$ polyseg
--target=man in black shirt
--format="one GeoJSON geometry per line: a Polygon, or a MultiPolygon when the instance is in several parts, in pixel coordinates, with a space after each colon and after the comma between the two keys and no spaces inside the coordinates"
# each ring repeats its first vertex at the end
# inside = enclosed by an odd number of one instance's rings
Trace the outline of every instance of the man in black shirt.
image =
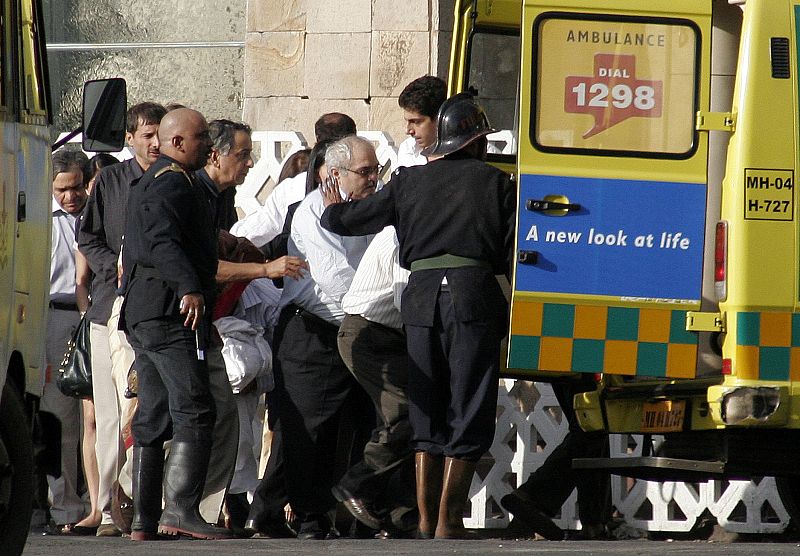
{"type": "MultiPolygon", "coordinates": [[[[126,139],[134,154],[133,158],[100,170],[81,220],[78,238],[79,249],[85,256],[94,275],[92,282],[92,303],[87,314],[91,324],[93,383],[93,396],[97,434],[97,456],[99,475],[98,508],[103,509],[102,523],[97,534],[120,534],[112,522],[111,513],[107,510],[112,498],[112,487],[130,495],[130,464],[122,447],[121,431],[128,429],[137,401],[125,397],[128,371],[133,360],[133,352],[123,333],[116,329],[121,301],[117,296],[118,280],[118,260],[122,244],[126,221],[126,210],[130,189],[159,156],[158,128],[166,109],[160,104],[145,102],[133,106],[128,110],[126,139]],[[114,484],[119,477],[119,488],[114,484]]],[[[122,529],[126,529],[125,523],[117,523],[122,529]]]]}
{"type": "Polygon", "coordinates": [[[386,188],[363,200],[343,204],[336,185],[324,187],[328,206],[321,218],[322,227],[341,235],[374,234],[387,225],[394,225],[398,235],[401,266],[413,271],[403,296],[401,311],[406,330],[409,355],[409,409],[417,466],[417,500],[420,512],[419,535],[424,538],[467,538],[462,516],[476,462],[491,445],[494,436],[500,344],[505,333],[507,303],[494,275],[509,274],[509,258],[514,236],[514,189],[508,175],[485,163],[486,135],[492,132],[482,108],[465,92],[445,101],[438,114],[438,138],[434,146],[423,151],[424,156],[443,156],[423,166],[398,169],[386,188]]]}
{"type": "Polygon", "coordinates": [[[189,174],[204,167],[212,146],[206,121],[199,112],[185,108],[170,111],[163,119],[159,131],[161,155],[131,191],[126,229],[126,243],[123,258],[126,289],[121,322],[136,353],[139,388],[139,406],[133,422],[134,450],[134,514],[131,537],[136,540],[153,540],[158,533],[172,535],[184,534],[197,538],[228,538],[230,533],[204,522],[198,510],[203,491],[211,447],[211,434],[215,419],[215,405],[209,389],[209,376],[205,353],[214,301],[217,266],[217,238],[210,207],[202,187],[189,174]],[[165,505],[159,521],[163,459],[163,443],[171,438],[173,443],[163,480],[165,505]]]}
{"type": "MultiPolygon", "coordinates": [[[[219,258],[216,280],[222,292],[221,305],[226,307],[235,304],[235,300],[250,280],[261,278],[299,277],[307,266],[300,258],[284,256],[268,261],[254,245],[244,238],[235,238],[226,232],[236,220],[234,201],[236,186],[242,184],[253,165],[252,154],[251,128],[243,123],[220,119],[209,122],[209,129],[213,147],[205,167],[195,172],[195,177],[202,188],[210,204],[215,229],[220,233],[218,254],[219,258]],[[237,262],[228,259],[234,253],[248,252],[257,254],[259,259],[237,262]]],[[[205,494],[201,507],[201,514],[207,518],[219,514],[223,497],[230,484],[237,458],[238,430],[241,416],[237,414],[237,405],[241,411],[244,407],[244,395],[233,397],[220,345],[209,345],[207,358],[211,379],[211,388],[217,407],[217,416],[213,434],[213,445],[206,479],[205,494]]],[[[228,509],[234,528],[241,528],[247,515],[248,504],[245,496],[227,496],[228,509]]],[[[221,306],[212,320],[229,315],[221,306]]],[[[255,405],[257,396],[247,395],[247,399],[255,405]]]]}

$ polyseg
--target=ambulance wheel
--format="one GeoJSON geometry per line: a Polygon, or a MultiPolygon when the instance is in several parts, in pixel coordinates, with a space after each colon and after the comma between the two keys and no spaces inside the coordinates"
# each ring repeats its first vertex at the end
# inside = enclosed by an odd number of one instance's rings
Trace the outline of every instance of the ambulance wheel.
{"type": "Polygon", "coordinates": [[[778,493],[783,504],[790,517],[790,523],[789,527],[796,533],[800,533],[800,476],[786,476],[784,477],[776,477],[776,485],[778,493]]]}
{"type": "Polygon", "coordinates": [[[26,417],[19,394],[14,386],[6,384],[0,403],[0,546],[4,555],[17,556],[22,554],[28,535],[32,512],[33,484],[33,466],[32,443],[26,417]]]}

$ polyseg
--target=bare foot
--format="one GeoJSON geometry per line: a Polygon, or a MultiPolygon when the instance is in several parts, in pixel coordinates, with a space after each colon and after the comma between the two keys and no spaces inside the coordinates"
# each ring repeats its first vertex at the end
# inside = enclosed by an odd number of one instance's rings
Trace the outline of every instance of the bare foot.
{"type": "Polygon", "coordinates": [[[76,524],[77,526],[86,527],[97,527],[100,525],[102,518],[101,512],[97,511],[92,513],[91,513],[76,524]]]}

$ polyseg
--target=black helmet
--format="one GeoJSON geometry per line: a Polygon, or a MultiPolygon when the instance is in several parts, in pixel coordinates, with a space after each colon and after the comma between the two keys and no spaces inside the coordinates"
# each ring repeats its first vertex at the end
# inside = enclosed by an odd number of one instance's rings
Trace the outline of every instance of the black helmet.
{"type": "Polygon", "coordinates": [[[478,104],[470,93],[463,92],[455,95],[445,101],[439,109],[437,119],[437,139],[434,145],[423,150],[422,154],[426,156],[443,156],[454,152],[468,145],[479,138],[496,131],[490,127],[488,120],[482,107],[478,104]]]}

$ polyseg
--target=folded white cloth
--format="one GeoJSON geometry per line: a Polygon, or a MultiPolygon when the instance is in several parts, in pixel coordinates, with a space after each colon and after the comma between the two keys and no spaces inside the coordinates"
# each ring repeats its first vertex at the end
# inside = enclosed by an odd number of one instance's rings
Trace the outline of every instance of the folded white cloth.
{"type": "Polygon", "coordinates": [[[231,386],[235,395],[242,390],[253,380],[259,378],[259,384],[265,386],[264,391],[271,391],[274,387],[274,381],[272,373],[272,351],[264,335],[264,328],[235,317],[223,317],[213,322],[223,341],[222,354],[231,386]]]}

